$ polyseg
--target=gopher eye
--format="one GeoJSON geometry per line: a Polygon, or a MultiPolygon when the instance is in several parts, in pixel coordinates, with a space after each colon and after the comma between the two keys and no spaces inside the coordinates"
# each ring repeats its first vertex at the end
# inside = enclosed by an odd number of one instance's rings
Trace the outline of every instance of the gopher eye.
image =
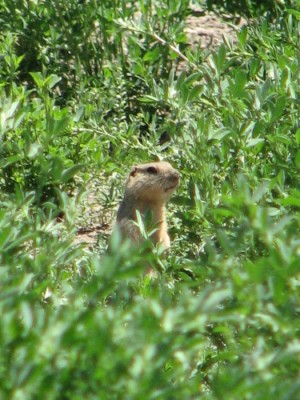
{"type": "Polygon", "coordinates": [[[147,172],[154,175],[155,174],[157,174],[157,169],[155,168],[157,167],[151,166],[147,168],[147,172]]]}

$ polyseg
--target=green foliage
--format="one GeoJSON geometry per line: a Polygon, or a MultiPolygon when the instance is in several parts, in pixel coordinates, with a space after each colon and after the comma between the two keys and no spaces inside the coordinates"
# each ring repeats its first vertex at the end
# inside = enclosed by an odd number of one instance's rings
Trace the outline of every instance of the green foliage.
{"type": "Polygon", "coordinates": [[[219,11],[217,10],[228,12],[234,15],[249,17],[257,17],[258,15],[262,15],[266,13],[274,17],[277,13],[281,13],[285,5],[286,6],[290,6],[293,0],[244,0],[240,1],[234,0],[207,0],[206,4],[209,10],[219,11]]]}
{"type": "MultiPolygon", "coordinates": [[[[0,141],[0,399],[19,399],[269,399],[292,400],[300,397],[299,376],[300,349],[299,340],[300,191],[298,180],[300,164],[299,87],[299,1],[277,2],[273,9],[267,2],[246,2],[247,12],[253,19],[237,33],[237,43],[233,45],[227,37],[215,51],[200,52],[186,43],[184,27],[191,10],[187,0],[125,2],[121,1],[15,2],[0,0],[0,141]],[[117,233],[113,235],[107,252],[107,235],[99,234],[98,245],[91,249],[78,242],[77,228],[105,223],[108,212],[112,213],[121,195],[123,178],[132,164],[154,159],[158,156],[168,159],[181,173],[181,185],[169,206],[170,232],[173,239],[172,251],[167,259],[161,258],[161,250],[146,243],[140,248],[132,248],[129,242],[121,243],[117,233]],[[99,208],[93,213],[88,190],[97,188],[99,208]],[[143,274],[148,265],[157,270],[157,277],[153,280],[143,274]]],[[[138,224],[149,234],[141,218],[138,224]]],[[[227,10],[230,2],[221,2],[227,10]]]]}

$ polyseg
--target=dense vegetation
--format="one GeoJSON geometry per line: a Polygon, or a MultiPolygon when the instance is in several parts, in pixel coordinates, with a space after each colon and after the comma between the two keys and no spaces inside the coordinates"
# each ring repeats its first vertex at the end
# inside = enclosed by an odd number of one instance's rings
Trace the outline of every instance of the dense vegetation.
{"type": "Polygon", "coordinates": [[[270,2],[258,1],[232,2],[222,1],[192,2],[217,13],[248,18],[248,24],[237,33],[237,43],[226,37],[219,48],[203,50],[188,43],[184,30],[187,18],[193,11],[189,0],[90,1],[0,1],[0,309],[0,400],[35,399],[262,399],[295,400],[300,398],[299,372],[300,354],[300,235],[300,191],[299,187],[300,147],[299,105],[300,101],[300,0],[270,2]],[[134,249],[114,236],[107,253],[108,231],[99,234],[97,245],[91,248],[77,242],[78,228],[112,223],[113,214],[122,195],[124,177],[132,164],[158,158],[169,160],[181,173],[181,185],[169,206],[170,231],[173,238],[173,252],[167,260],[159,258],[159,249],[134,249]],[[142,275],[146,258],[160,273],[152,281],[142,275]],[[90,208],[90,192],[96,193],[100,210],[94,214],[90,208]]]}

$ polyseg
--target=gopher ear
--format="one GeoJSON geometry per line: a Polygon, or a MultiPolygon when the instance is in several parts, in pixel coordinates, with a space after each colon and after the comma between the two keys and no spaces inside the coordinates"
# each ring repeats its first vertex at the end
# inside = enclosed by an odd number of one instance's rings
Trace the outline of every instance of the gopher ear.
{"type": "Polygon", "coordinates": [[[134,177],[136,174],[138,168],[135,166],[133,167],[132,168],[130,172],[130,176],[134,177]]]}

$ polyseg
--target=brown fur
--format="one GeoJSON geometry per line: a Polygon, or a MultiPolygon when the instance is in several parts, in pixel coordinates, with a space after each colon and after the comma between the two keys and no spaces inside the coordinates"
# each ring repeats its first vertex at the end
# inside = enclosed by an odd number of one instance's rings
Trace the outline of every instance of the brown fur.
{"type": "Polygon", "coordinates": [[[143,217],[146,212],[152,212],[153,218],[153,222],[157,228],[151,239],[156,244],[161,242],[165,249],[170,248],[170,238],[168,234],[165,212],[165,204],[174,192],[179,183],[179,173],[167,162],[161,161],[158,162],[143,164],[133,167],[126,181],[124,197],[120,205],[117,216],[117,226],[123,238],[128,238],[137,243],[141,242],[143,239],[141,235],[139,227],[135,225],[132,221],[136,221],[136,211],[138,210],[143,217]]]}

